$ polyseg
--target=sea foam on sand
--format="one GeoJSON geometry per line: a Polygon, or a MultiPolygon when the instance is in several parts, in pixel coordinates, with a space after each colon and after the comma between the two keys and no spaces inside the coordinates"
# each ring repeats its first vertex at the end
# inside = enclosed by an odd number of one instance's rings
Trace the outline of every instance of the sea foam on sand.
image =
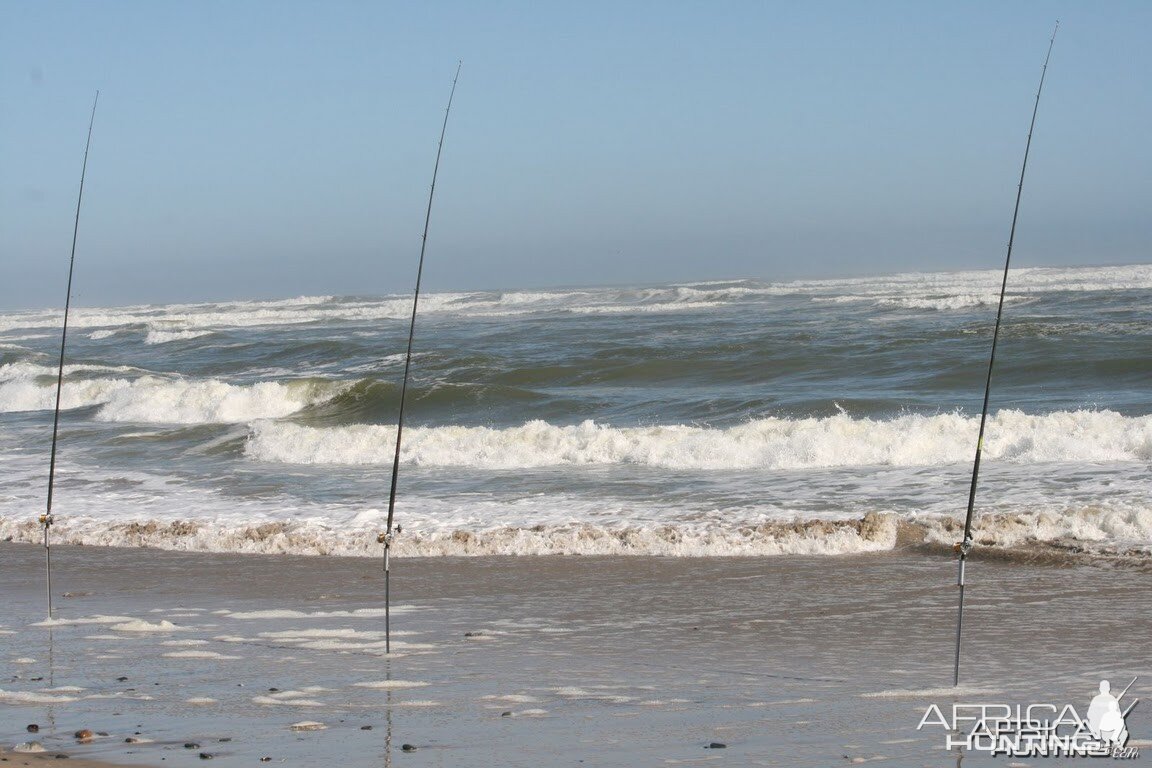
{"type": "Polygon", "coordinates": [[[352,683],[357,687],[375,689],[404,689],[422,687],[429,685],[429,683],[424,681],[388,680],[381,681],[369,681],[352,683]]]}

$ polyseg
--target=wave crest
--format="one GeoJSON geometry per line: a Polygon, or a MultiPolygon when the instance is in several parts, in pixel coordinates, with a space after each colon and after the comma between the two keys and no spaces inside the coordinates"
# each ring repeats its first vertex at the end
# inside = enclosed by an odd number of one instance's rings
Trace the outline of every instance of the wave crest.
{"type": "MultiPolygon", "coordinates": [[[[548,525],[502,526],[486,529],[448,528],[421,530],[406,528],[391,549],[395,556],[465,556],[562,554],[571,555],[752,556],[795,554],[830,555],[890,550],[896,543],[900,525],[894,515],[871,513],[855,520],[768,521],[727,527],[720,525],[599,525],[581,522],[548,525]]],[[[356,556],[375,557],[381,554],[374,526],[353,526],[334,530],[327,526],[301,522],[280,522],[230,527],[195,521],[113,523],[92,518],[59,518],[53,529],[57,543],[108,546],[150,547],[186,551],[221,551],[251,553],[356,556]]],[[[0,518],[0,539],[36,542],[41,532],[35,520],[21,523],[0,518]]]]}
{"type": "MultiPolygon", "coordinates": [[[[973,270],[956,272],[910,273],[858,278],[808,280],[768,283],[754,280],[710,281],[655,287],[609,287],[543,291],[431,293],[421,298],[421,313],[466,317],[487,317],[556,312],[587,314],[681,311],[782,296],[808,296],[818,301],[858,301],[896,308],[927,310],[950,310],[995,303],[1001,274],[1000,270],[973,270]]],[[[269,327],[333,321],[373,322],[405,319],[411,311],[411,297],[394,295],[371,299],[318,296],[269,301],[245,301],[110,308],[76,308],[69,319],[72,328],[90,330],[92,339],[105,338],[117,329],[163,326],[162,333],[175,334],[210,332],[224,328],[269,327]]],[[[1152,265],[1138,264],[1126,266],[1012,269],[1009,300],[1055,292],[1145,291],[1152,288],[1152,265]]],[[[61,327],[62,311],[0,312],[0,332],[61,327]]]]}
{"type": "MultiPolygon", "coordinates": [[[[711,518],[686,521],[606,524],[581,521],[500,525],[487,528],[458,519],[451,523],[415,518],[392,545],[396,556],[642,555],[647,556],[730,556],[837,555],[887,551],[911,547],[949,548],[962,535],[963,521],[951,516],[921,515],[910,518],[886,512],[871,511],[858,518],[728,520],[711,518]]],[[[254,524],[227,524],[215,519],[119,522],[85,516],[59,517],[53,531],[58,544],[143,547],[188,551],[379,557],[382,552],[376,538],[385,518],[376,510],[365,510],[338,527],[313,521],[283,521],[254,524]]],[[[1028,510],[982,515],[975,526],[978,551],[1003,555],[1130,558],[1145,565],[1152,550],[1152,510],[1087,506],[1056,510],[1028,510]]],[[[38,543],[42,534],[38,522],[0,517],[0,540],[38,543]]]]}
{"type": "MultiPolygon", "coordinates": [[[[979,420],[958,414],[924,416],[912,414],[881,420],[839,414],[831,417],[798,419],[766,418],[723,429],[681,425],[618,428],[587,421],[575,426],[555,426],[539,420],[504,429],[456,426],[408,428],[401,461],[421,466],[508,469],[569,465],[630,464],[671,469],[714,470],[823,468],[849,466],[908,466],[953,464],[970,460],[979,420]]],[[[1077,411],[1035,415],[1007,409],[991,417],[985,439],[984,458],[1019,463],[1058,461],[1142,461],[1152,458],[1152,416],[1129,417],[1110,411],[1077,411]]],[[[389,426],[361,425],[319,428],[283,422],[254,423],[245,451],[253,460],[299,464],[385,465],[392,462],[396,428],[389,426]]]]}
{"type": "MultiPolygon", "coordinates": [[[[94,418],[101,421],[121,422],[193,424],[212,423],[244,423],[255,420],[285,417],[337,396],[354,383],[311,379],[302,379],[284,382],[259,382],[248,385],[231,384],[215,379],[192,381],[149,374],[130,378],[118,377],[79,378],[94,373],[140,374],[137,369],[96,366],[65,366],[66,379],[61,394],[61,407],[67,409],[100,406],[94,418]]],[[[55,406],[55,371],[25,362],[0,366],[0,412],[50,410],[55,406]]]]}

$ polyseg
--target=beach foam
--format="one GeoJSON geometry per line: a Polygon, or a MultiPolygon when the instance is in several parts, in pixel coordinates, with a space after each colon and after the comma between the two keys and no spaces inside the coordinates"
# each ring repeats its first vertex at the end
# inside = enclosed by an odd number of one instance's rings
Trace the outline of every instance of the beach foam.
{"type": "Polygon", "coordinates": [[[188,650],[163,653],[162,656],[166,658],[181,659],[201,659],[224,660],[237,660],[243,657],[222,654],[217,652],[198,650],[188,650]]]}
{"type": "Polygon", "coordinates": [[[131,621],[112,625],[108,628],[115,631],[134,633],[161,632],[173,632],[184,628],[176,625],[169,621],[165,620],[155,623],[149,622],[142,620],[131,621]]]}
{"type": "Polygon", "coordinates": [[[98,624],[114,624],[139,621],[133,617],[119,616],[95,615],[96,616],[65,618],[55,618],[45,619],[34,623],[30,626],[49,627],[58,627],[74,625],[98,624]]]}
{"type": "Polygon", "coordinates": [[[352,683],[356,687],[360,687],[372,689],[407,689],[428,686],[429,682],[419,681],[391,680],[384,680],[382,681],[369,681],[352,683]]]}
{"type": "MultiPolygon", "coordinates": [[[[555,525],[504,526],[495,528],[448,528],[423,534],[405,535],[393,545],[394,556],[467,556],[513,554],[620,554],[673,556],[815,554],[845,554],[890,549],[896,542],[899,522],[891,515],[870,515],[862,519],[764,522],[729,525],[706,520],[694,524],[604,525],[568,522],[555,525]]],[[[369,530],[335,533],[326,526],[280,523],[274,541],[262,536],[236,548],[231,543],[246,537],[247,526],[237,529],[190,526],[155,526],[148,535],[140,535],[140,524],[109,524],[104,520],[74,518],[58,521],[53,530],[61,543],[98,543],[107,545],[130,540],[134,545],[183,550],[259,552],[361,556],[378,556],[379,548],[369,530]]],[[[265,610],[230,614],[233,619],[300,618],[338,616],[382,617],[383,609],[364,609],[359,611],[302,613],[294,611],[265,610]]],[[[11,525],[0,519],[0,536],[35,542],[39,531],[33,524],[11,525]]]]}
{"type": "MultiPolygon", "coordinates": [[[[523,520],[489,527],[474,505],[465,512],[443,502],[422,504],[422,517],[408,521],[404,535],[393,544],[393,556],[575,555],[740,556],[802,555],[835,555],[892,550],[899,542],[950,545],[958,538],[955,514],[919,514],[912,517],[872,512],[857,518],[841,514],[806,518],[791,513],[775,517],[753,511],[711,512],[679,516],[675,521],[660,520],[660,510],[647,510],[638,505],[614,515],[607,523],[581,522],[564,514],[557,519],[546,498],[525,505],[512,516],[507,506],[493,505],[493,515],[523,520]]],[[[334,529],[326,523],[284,522],[254,526],[221,521],[165,524],[111,523],[102,518],[59,518],[53,529],[59,543],[144,546],[195,551],[227,551],[376,557],[380,554],[375,525],[334,529]]],[[[1084,505],[1069,501],[1060,506],[1024,502],[1016,510],[980,514],[977,525],[977,542],[982,545],[1023,549],[1035,544],[1058,546],[1068,555],[1142,555],[1152,552],[1152,509],[1118,500],[1084,505]]],[[[384,609],[364,609],[356,611],[314,612],[267,610],[226,614],[234,619],[357,617],[382,617],[384,609]]],[[[34,521],[17,522],[0,519],[0,538],[35,543],[41,531],[34,521]]],[[[340,643],[346,638],[352,646],[369,647],[370,636],[310,637],[292,632],[290,642],[340,643]]],[[[40,626],[138,621],[122,617],[114,619],[60,619],[40,626]]]]}
{"type": "Polygon", "coordinates": [[[965,686],[955,686],[951,687],[942,687],[918,689],[892,689],[883,691],[863,693],[860,697],[867,698],[940,698],[953,699],[959,697],[986,697],[999,695],[1003,693],[1002,689],[965,686]]]}
{"type": "Polygon", "coordinates": [[[12,704],[44,704],[65,703],[78,701],[78,697],[63,695],[56,695],[44,693],[24,691],[7,691],[0,688],[0,702],[12,704]]]}

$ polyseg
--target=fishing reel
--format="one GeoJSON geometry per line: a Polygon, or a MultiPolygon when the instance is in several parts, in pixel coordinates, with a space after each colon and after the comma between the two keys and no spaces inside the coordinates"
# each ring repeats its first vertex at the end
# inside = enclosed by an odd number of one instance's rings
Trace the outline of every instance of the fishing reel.
{"type": "Polygon", "coordinates": [[[377,535],[377,542],[385,545],[390,546],[396,535],[398,535],[403,532],[401,526],[397,525],[394,530],[394,532],[382,532],[377,535]]]}
{"type": "Polygon", "coordinates": [[[39,516],[39,523],[46,529],[51,526],[54,522],[54,517],[50,514],[46,513],[39,516]]]}
{"type": "Polygon", "coordinates": [[[972,549],[974,542],[969,536],[961,542],[956,543],[953,547],[954,554],[958,557],[962,558],[966,558],[972,549]]]}

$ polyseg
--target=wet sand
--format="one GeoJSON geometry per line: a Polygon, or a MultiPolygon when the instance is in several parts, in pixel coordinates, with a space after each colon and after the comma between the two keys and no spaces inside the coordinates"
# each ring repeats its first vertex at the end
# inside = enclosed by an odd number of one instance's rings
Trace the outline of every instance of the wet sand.
{"type": "MultiPolygon", "coordinates": [[[[956,563],[943,553],[918,551],[847,557],[699,558],[567,557],[397,559],[393,567],[393,654],[383,654],[383,577],[378,560],[209,554],[78,547],[53,548],[55,621],[45,626],[43,549],[32,545],[0,544],[5,611],[0,618],[0,748],[38,739],[48,751],[132,766],[197,762],[201,753],[226,764],[347,765],[414,764],[488,766],[701,764],[820,766],[867,761],[900,767],[955,764],[939,733],[915,730],[927,705],[951,703],[956,563]],[[83,727],[105,735],[81,744],[72,735],[83,727]]],[[[1039,563],[981,558],[970,560],[961,696],[1087,704],[1101,678],[1138,681],[1133,694],[1152,699],[1152,572],[1062,559],[1039,563]]],[[[1134,739],[1152,739],[1152,708],[1139,705],[1127,721],[1134,739]]],[[[8,752],[8,764],[40,761],[8,752]]],[[[1003,764],[969,754],[967,764],[1003,764]]]]}
{"type": "MultiPolygon", "coordinates": [[[[49,763],[59,765],[57,754],[63,753],[50,752],[35,754],[12,753],[0,748],[0,762],[7,766],[42,766],[49,763]]],[[[71,768],[111,768],[117,764],[69,756],[69,762],[65,764],[71,768]]]]}

